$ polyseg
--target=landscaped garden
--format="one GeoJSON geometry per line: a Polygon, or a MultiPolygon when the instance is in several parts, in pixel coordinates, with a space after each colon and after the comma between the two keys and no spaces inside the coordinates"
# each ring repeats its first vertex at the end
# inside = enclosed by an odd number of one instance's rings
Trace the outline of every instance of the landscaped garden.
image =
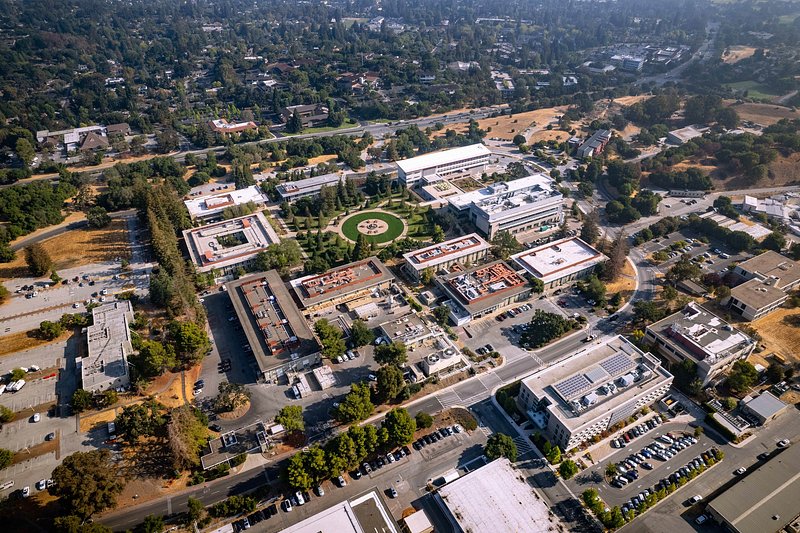
{"type": "Polygon", "coordinates": [[[403,233],[405,229],[405,223],[398,217],[392,214],[381,211],[367,211],[354,214],[344,220],[341,225],[341,231],[344,236],[351,241],[356,242],[360,234],[364,234],[368,241],[377,244],[381,244],[392,241],[400,237],[403,233]]]}

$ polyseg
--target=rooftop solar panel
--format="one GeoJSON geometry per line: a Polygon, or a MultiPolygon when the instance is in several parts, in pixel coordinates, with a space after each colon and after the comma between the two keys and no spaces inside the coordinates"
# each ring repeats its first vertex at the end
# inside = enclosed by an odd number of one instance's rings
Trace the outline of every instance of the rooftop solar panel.
{"type": "Polygon", "coordinates": [[[608,373],[601,367],[597,366],[599,367],[595,367],[585,374],[589,381],[593,383],[597,383],[605,380],[609,377],[608,373]]]}
{"type": "Polygon", "coordinates": [[[567,400],[571,399],[585,391],[590,389],[592,385],[585,375],[579,374],[561,381],[553,386],[557,393],[567,400]]]}
{"type": "Polygon", "coordinates": [[[636,365],[634,361],[625,353],[619,353],[599,363],[601,367],[612,376],[617,376],[635,367],[636,365]]]}

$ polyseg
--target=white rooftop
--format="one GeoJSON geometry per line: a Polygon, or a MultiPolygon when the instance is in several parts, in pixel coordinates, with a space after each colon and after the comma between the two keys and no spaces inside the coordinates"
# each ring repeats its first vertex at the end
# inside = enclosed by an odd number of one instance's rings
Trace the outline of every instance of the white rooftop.
{"type": "Polygon", "coordinates": [[[398,533],[394,521],[375,492],[371,491],[365,495],[338,503],[287,528],[283,529],[280,533],[371,533],[375,532],[386,533],[398,533]]]}
{"type": "Polygon", "coordinates": [[[500,458],[445,485],[437,491],[462,531],[467,532],[516,533],[535,533],[557,530],[558,522],[557,518],[551,516],[547,505],[523,479],[523,474],[514,469],[507,459],[500,458]]]}
{"type": "Polygon", "coordinates": [[[545,284],[550,282],[597,265],[607,259],[604,255],[577,237],[571,237],[549,243],[515,254],[511,258],[535,277],[542,280],[545,284]]]}
{"type": "Polygon", "coordinates": [[[323,185],[334,185],[345,178],[337,173],[331,173],[307,178],[295,181],[291,181],[279,184],[277,188],[278,193],[283,197],[290,197],[311,192],[318,192],[323,185]]]}
{"type": "Polygon", "coordinates": [[[452,261],[479,251],[486,250],[492,247],[488,242],[475,233],[467,235],[436,244],[404,254],[403,257],[411,267],[418,271],[447,262],[452,261]]]}
{"type": "Polygon", "coordinates": [[[525,197],[519,193],[531,193],[545,197],[551,196],[553,190],[551,178],[541,173],[538,173],[507,182],[498,182],[487,187],[447,198],[449,203],[458,209],[462,209],[473,203],[483,209],[489,211],[493,206],[501,206],[506,201],[521,203],[525,201],[525,197]]]}
{"type": "Polygon", "coordinates": [[[403,170],[406,174],[422,170],[431,168],[465,159],[491,154],[490,150],[483,144],[475,144],[426,154],[396,162],[399,168],[403,170]]]}
{"type": "Polygon", "coordinates": [[[127,356],[132,350],[128,322],[133,319],[133,310],[130,300],[119,300],[99,305],[92,310],[93,324],[87,328],[87,356],[81,359],[81,368],[82,388],[91,391],[107,390],[115,381],[120,380],[126,385],[129,381],[127,356]]]}
{"type": "Polygon", "coordinates": [[[279,237],[261,211],[252,214],[183,231],[184,238],[191,258],[200,272],[206,272],[213,269],[238,264],[248,260],[271,244],[279,242],[279,237]]]}
{"type": "Polygon", "coordinates": [[[206,196],[185,200],[184,203],[192,218],[205,217],[211,216],[220,213],[226,208],[231,206],[244,204],[251,202],[261,205],[266,201],[258,186],[254,185],[247,188],[206,196]]]}

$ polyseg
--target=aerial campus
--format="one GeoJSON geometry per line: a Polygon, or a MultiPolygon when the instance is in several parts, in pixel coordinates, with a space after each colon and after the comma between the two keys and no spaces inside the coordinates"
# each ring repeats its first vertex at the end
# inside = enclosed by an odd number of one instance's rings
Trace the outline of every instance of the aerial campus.
{"type": "Polygon", "coordinates": [[[800,62],[799,1],[515,1],[301,2],[227,0],[216,2],[29,0],[6,3],[0,13],[0,403],[0,506],[4,532],[103,533],[107,532],[478,533],[639,531],[769,533],[800,531],[800,62]]]}

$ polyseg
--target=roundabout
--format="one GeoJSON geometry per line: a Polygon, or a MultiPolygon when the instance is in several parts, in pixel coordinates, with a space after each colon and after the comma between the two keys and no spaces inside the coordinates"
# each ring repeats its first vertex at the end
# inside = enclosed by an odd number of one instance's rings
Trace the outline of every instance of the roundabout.
{"type": "Polygon", "coordinates": [[[340,226],[341,234],[347,239],[353,242],[357,241],[360,235],[364,235],[368,241],[377,244],[382,244],[393,241],[406,233],[407,227],[404,221],[397,216],[389,212],[381,210],[371,210],[353,214],[343,220],[340,226]]]}

